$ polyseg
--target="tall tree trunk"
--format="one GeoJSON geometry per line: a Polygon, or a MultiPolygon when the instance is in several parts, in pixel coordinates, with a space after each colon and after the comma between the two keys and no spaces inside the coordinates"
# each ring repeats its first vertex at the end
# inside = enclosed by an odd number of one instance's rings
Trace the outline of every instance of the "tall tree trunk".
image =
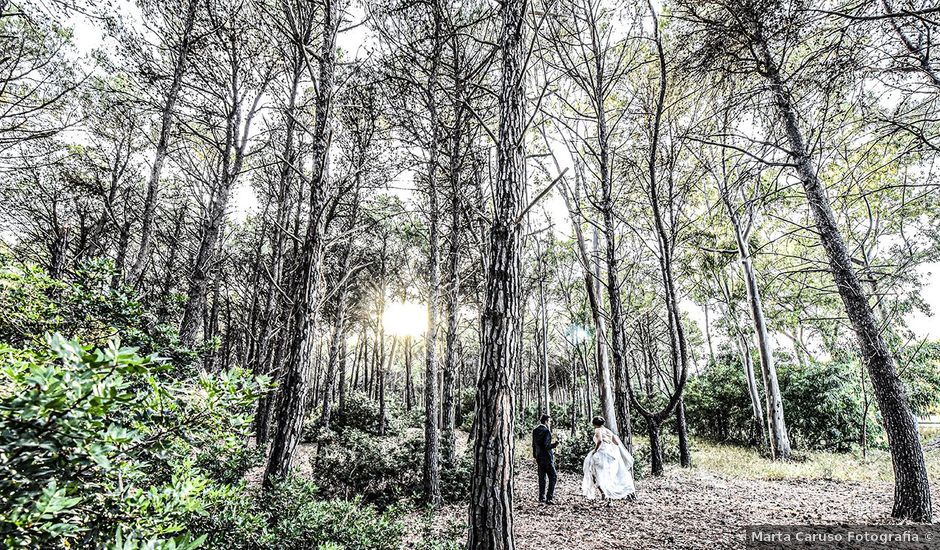
{"type": "MultiPolygon", "coordinates": [[[[682,322],[673,268],[673,240],[664,220],[657,178],[657,162],[663,113],[666,105],[667,73],[666,60],[659,33],[658,18],[650,2],[649,9],[653,15],[652,25],[659,72],[659,85],[652,118],[650,147],[647,162],[647,173],[646,190],[649,200],[659,255],[660,270],[663,286],[670,346],[670,358],[673,374],[673,389],[666,406],[657,412],[647,410],[637,399],[632,387],[629,376],[625,377],[628,391],[635,409],[644,417],[650,427],[651,447],[651,458],[658,452],[655,448],[659,443],[659,431],[663,422],[682,401],[682,393],[687,379],[689,359],[687,342],[682,322]]],[[[661,457],[660,464],[652,468],[652,475],[657,476],[662,474],[661,457]]],[[[688,455],[688,442],[680,452],[688,455]]],[[[683,466],[691,466],[691,456],[688,460],[683,466]]],[[[680,429],[684,424],[684,416],[679,422],[680,429]]]]}
{"type": "MultiPolygon", "coordinates": [[[[302,75],[304,39],[294,36],[291,64],[291,76],[287,107],[284,114],[285,139],[282,149],[277,188],[275,196],[275,221],[272,227],[270,270],[261,315],[261,328],[254,360],[250,366],[255,374],[269,374],[279,363],[281,345],[275,338],[275,321],[284,308],[280,289],[289,287],[289,275],[284,273],[286,239],[288,234],[287,228],[290,216],[291,191],[297,157],[294,141],[296,132],[296,103],[302,75]]],[[[255,422],[257,443],[267,444],[267,429],[272,395],[266,395],[259,400],[255,422]]],[[[306,29],[312,21],[304,21],[301,27],[306,29]]],[[[285,326],[281,333],[289,334],[285,326]]]]}
{"type": "Polygon", "coordinates": [[[765,393],[767,413],[767,424],[770,428],[771,455],[776,459],[787,460],[792,453],[784,417],[783,402],[773,358],[765,316],[748,243],[749,229],[742,226],[742,222],[731,200],[730,191],[723,182],[719,180],[721,194],[733,228],[739,253],[739,260],[742,266],[752,322],[757,336],[765,393]]]}
{"type": "Polygon", "coordinates": [[[606,289],[610,309],[611,335],[611,347],[616,384],[619,390],[614,398],[616,422],[611,418],[607,418],[608,425],[615,433],[619,430],[621,440],[632,449],[632,430],[630,418],[629,399],[625,399],[623,376],[627,375],[625,361],[624,313],[620,293],[619,268],[619,260],[616,253],[616,243],[615,218],[610,171],[606,118],[601,109],[598,116],[598,139],[601,196],[601,207],[605,240],[605,256],[607,272],[606,289]]]}
{"type": "Polygon", "coordinates": [[[750,348],[746,337],[743,333],[739,333],[739,341],[740,351],[744,365],[748,392],[752,406],[752,412],[754,416],[754,421],[757,425],[759,433],[759,445],[764,445],[766,436],[763,412],[754,369],[750,348]]]}
{"type": "Polygon", "coordinates": [[[478,378],[473,453],[473,474],[471,481],[469,549],[474,550],[510,550],[514,549],[513,526],[513,474],[514,444],[513,373],[519,366],[521,328],[519,324],[520,304],[521,239],[519,220],[525,193],[523,136],[525,120],[524,108],[525,0],[505,0],[500,7],[502,21],[500,35],[501,77],[499,97],[499,130],[497,148],[497,171],[493,186],[494,210],[491,226],[482,327],[481,370],[478,378]]]}
{"type": "Polygon", "coordinates": [[[345,410],[347,378],[347,367],[348,345],[345,336],[340,344],[338,367],[338,385],[337,414],[342,415],[345,410]]]}
{"type": "MultiPolygon", "coordinates": [[[[540,402],[542,414],[551,414],[551,403],[549,373],[548,352],[548,331],[547,308],[544,285],[545,273],[542,271],[539,278],[539,293],[540,315],[539,323],[540,333],[540,402]]],[[[544,267],[544,261],[540,259],[540,267],[544,267]]]]}
{"type": "Polygon", "coordinates": [[[425,341],[426,362],[425,383],[425,443],[423,469],[423,480],[424,496],[433,508],[441,505],[440,480],[440,445],[438,429],[438,331],[440,304],[440,216],[437,180],[440,126],[436,96],[443,45],[442,29],[443,17],[439,1],[432,0],[433,39],[431,69],[427,87],[429,113],[432,133],[428,161],[428,183],[429,246],[428,269],[429,282],[428,303],[428,326],[425,341]]]}
{"type": "Polygon", "coordinates": [[[709,353],[710,364],[714,365],[716,361],[711,334],[711,325],[710,320],[708,303],[706,302],[703,307],[704,312],[705,332],[706,340],[709,353]]]}
{"type": "Polygon", "coordinates": [[[415,399],[412,365],[413,345],[411,337],[406,335],[404,342],[405,380],[405,399],[406,411],[410,412],[414,406],[414,397],[415,399]]]}
{"type": "MultiPolygon", "coordinates": [[[[598,382],[598,390],[602,413],[608,421],[608,428],[615,433],[619,433],[606,343],[606,325],[600,303],[600,273],[598,231],[596,226],[593,233],[593,243],[594,259],[589,255],[576,207],[577,196],[571,198],[563,185],[560,189],[570,215],[574,229],[578,251],[584,273],[585,288],[587,293],[595,329],[595,359],[598,382]]],[[[628,436],[622,441],[632,450],[632,437],[628,436]]],[[[581,173],[576,165],[576,177],[580,178],[581,173]]],[[[586,372],[590,392],[590,374],[586,372]]],[[[588,414],[594,413],[589,403],[588,414]]]]}
{"type": "Polygon", "coordinates": [[[309,392],[310,362],[315,331],[316,309],[320,283],[320,270],[322,239],[322,210],[326,200],[330,136],[329,128],[333,91],[336,49],[335,44],[340,12],[337,0],[327,0],[323,11],[322,42],[319,63],[319,78],[313,139],[313,173],[310,180],[309,213],[306,232],[299,261],[297,285],[291,312],[294,324],[288,356],[288,364],[276,408],[276,426],[271,451],[264,478],[265,487],[271,487],[277,480],[286,478],[290,473],[293,456],[301,435],[309,392]]]}
{"type": "Polygon", "coordinates": [[[595,321],[596,331],[596,353],[601,404],[604,417],[607,423],[607,427],[622,437],[622,441],[630,448],[632,448],[632,434],[620,428],[615,396],[615,390],[612,383],[611,368],[607,350],[611,347],[608,340],[606,323],[601,304],[601,280],[599,233],[596,226],[593,233],[593,243],[594,259],[593,263],[594,273],[590,280],[591,290],[589,296],[593,295],[593,300],[596,304],[596,313],[593,312],[594,306],[592,306],[592,314],[596,315],[595,321]]]}
{"type": "Polygon", "coordinates": [[[142,215],[141,239],[137,257],[128,274],[127,280],[131,285],[138,286],[150,257],[154,218],[158,201],[160,179],[169,145],[169,138],[178,99],[182,86],[193,37],[193,30],[198,2],[197,0],[189,0],[180,43],[174,65],[174,72],[161,109],[161,120],[156,149],[148,180],[142,215]]]}
{"type": "Polygon", "coordinates": [[[932,518],[932,506],[924,455],[906,390],[881,332],[868,298],[854,269],[850,255],[837,225],[823,182],[819,178],[802,133],[791,95],[766,43],[760,40],[761,53],[776,108],[783,123],[790,151],[810,209],[814,218],[818,235],[829,260],[830,269],[860,346],[862,360],[866,363],[891,450],[895,481],[893,516],[920,522],[930,522],[932,518]]]}
{"type": "Polygon", "coordinates": [[[443,418],[441,440],[444,463],[450,466],[455,463],[456,444],[455,437],[455,383],[457,364],[459,288],[460,284],[459,278],[458,265],[460,210],[459,191],[456,174],[452,174],[450,221],[450,239],[447,266],[447,294],[445,308],[446,323],[445,346],[445,363],[443,372],[442,411],[443,418]]]}

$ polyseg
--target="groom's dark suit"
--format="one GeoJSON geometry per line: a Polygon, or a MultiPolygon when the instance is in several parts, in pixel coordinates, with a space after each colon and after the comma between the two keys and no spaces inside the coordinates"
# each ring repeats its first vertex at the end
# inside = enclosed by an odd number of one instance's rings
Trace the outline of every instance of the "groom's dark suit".
{"type": "Polygon", "coordinates": [[[551,430],[543,424],[539,424],[533,431],[532,438],[533,455],[538,465],[539,491],[539,502],[553,500],[557,477],[554,463],[553,450],[558,444],[551,441],[551,430]],[[546,495],[546,479],[548,486],[546,495]]]}

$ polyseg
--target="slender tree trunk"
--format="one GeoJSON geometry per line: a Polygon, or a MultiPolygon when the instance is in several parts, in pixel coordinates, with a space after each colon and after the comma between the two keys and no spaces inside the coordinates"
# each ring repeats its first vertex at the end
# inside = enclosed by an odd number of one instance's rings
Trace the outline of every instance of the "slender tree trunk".
{"type": "Polygon", "coordinates": [[[441,505],[440,475],[440,445],[438,429],[439,404],[438,397],[438,342],[440,302],[440,212],[437,180],[439,149],[440,125],[436,97],[443,44],[442,30],[443,18],[438,0],[432,0],[432,12],[434,28],[431,68],[427,91],[432,133],[429,152],[428,173],[429,252],[428,265],[429,285],[428,300],[428,326],[425,341],[426,362],[425,385],[425,443],[423,469],[423,485],[425,498],[434,509],[441,505]]]}
{"type": "Polygon", "coordinates": [[[709,354],[710,364],[715,364],[716,360],[712,342],[711,333],[711,326],[709,312],[709,308],[706,302],[703,307],[704,313],[705,329],[705,333],[709,354]]]}
{"type": "Polygon", "coordinates": [[[752,412],[759,431],[759,445],[763,446],[766,440],[766,436],[763,412],[755,374],[753,362],[751,356],[750,347],[744,334],[740,332],[739,337],[740,350],[745,368],[745,372],[748,391],[752,406],[752,412]]]}
{"type": "Polygon", "coordinates": [[[545,295],[544,282],[545,275],[543,271],[539,279],[540,329],[541,334],[540,339],[540,382],[540,400],[543,414],[551,414],[551,403],[548,354],[548,326],[547,307],[545,295]]]}
{"type": "Polygon", "coordinates": [[[678,439],[678,443],[680,460],[680,466],[687,468],[692,468],[692,462],[689,444],[688,430],[684,405],[684,401],[680,396],[676,408],[676,431],[678,439]]]}
{"type": "MultiPolygon", "coordinates": [[[[634,407],[646,420],[650,427],[651,445],[651,460],[660,452],[655,448],[659,443],[659,431],[663,422],[682,401],[682,394],[688,375],[689,356],[687,342],[682,322],[673,268],[673,239],[664,219],[657,177],[657,162],[663,113],[666,106],[667,74],[666,60],[659,32],[658,19],[652,4],[648,3],[650,10],[653,14],[652,26],[659,72],[659,87],[654,106],[647,170],[646,190],[650,203],[654,233],[656,237],[665,302],[673,379],[673,389],[666,406],[656,412],[648,410],[638,401],[632,387],[629,375],[624,379],[634,407]]],[[[653,475],[662,475],[661,465],[653,468],[653,475]]],[[[680,449],[680,453],[688,453],[687,442],[684,449],[680,449]]],[[[684,425],[684,414],[682,417],[679,428],[684,425]]],[[[654,360],[650,355],[650,368],[654,360]]],[[[692,464],[690,458],[684,466],[692,464]]],[[[653,354],[650,348],[647,353],[653,354]]],[[[684,439],[680,437],[680,445],[684,439]]]]}
{"type": "Polygon", "coordinates": [[[452,162],[450,241],[449,245],[447,269],[447,293],[445,309],[447,327],[445,337],[445,364],[443,373],[442,412],[443,417],[442,428],[442,450],[445,464],[453,466],[456,456],[455,425],[455,374],[458,367],[457,360],[458,330],[457,322],[459,290],[460,285],[458,267],[460,211],[459,188],[454,163],[452,162]]]}
{"type": "Polygon", "coordinates": [[[510,550],[514,549],[513,518],[513,475],[514,443],[513,372],[519,367],[521,332],[519,321],[520,308],[521,240],[519,220],[525,193],[523,136],[525,120],[524,106],[525,20],[525,0],[505,0],[501,5],[501,28],[500,35],[501,77],[499,97],[499,130],[497,146],[497,171],[493,186],[494,210],[490,231],[485,303],[482,321],[481,371],[478,378],[473,453],[473,475],[471,481],[469,550],[510,550]]]}
{"type": "Polygon", "coordinates": [[[344,337],[340,343],[340,347],[338,367],[338,374],[339,378],[338,387],[338,398],[337,411],[341,416],[345,411],[347,367],[347,358],[348,350],[346,338],[344,337]]]}
{"type": "Polygon", "coordinates": [[[829,259],[830,269],[859,343],[862,359],[866,364],[882,417],[892,455],[895,479],[893,516],[920,522],[930,522],[932,518],[932,504],[923,451],[906,391],[862,285],[854,269],[850,255],[837,225],[823,183],[819,178],[798,122],[797,114],[790,93],[766,44],[760,41],[761,53],[776,108],[783,123],[792,156],[816,225],[817,233],[829,259]]]}
{"type": "Polygon", "coordinates": [[[154,218],[158,201],[160,179],[169,145],[169,138],[178,99],[182,86],[189,54],[192,46],[193,30],[198,2],[197,0],[189,0],[179,48],[174,65],[174,71],[161,112],[161,120],[154,158],[148,180],[142,215],[141,240],[137,257],[128,274],[127,280],[133,285],[138,286],[150,257],[154,218]]]}
{"type": "Polygon", "coordinates": [[[597,305],[595,324],[596,328],[596,356],[598,361],[600,394],[603,414],[608,428],[615,433],[621,436],[622,440],[628,448],[632,448],[632,435],[628,431],[623,433],[619,427],[615,395],[611,377],[611,368],[607,351],[609,347],[607,337],[607,328],[600,302],[601,294],[601,281],[599,235],[596,227],[593,234],[594,263],[594,275],[590,282],[592,286],[594,299],[597,305]]]}
{"type": "Polygon", "coordinates": [[[770,428],[771,453],[774,459],[788,460],[792,453],[784,417],[783,402],[773,358],[765,316],[747,240],[749,231],[744,228],[736,210],[731,202],[730,191],[723,183],[720,190],[734,230],[739,256],[739,260],[742,265],[751,317],[757,337],[764,384],[767,413],[767,423],[770,428]]]}
{"type": "Polygon", "coordinates": [[[659,422],[654,419],[647,418],[648,432],[650,443],[650,464],[652,476],[661,476],[664,471],[664,464],[661,437],[661,426],[659,422]]]}
{"type": "Polygon", "coordinates": [[[405,400],[406,410],[410,413],[414,405],[414,397],[415,399],[412,365],[412,354],[413,346],[411,336],[405,336],[404,344],[405,378],[405,400]]]}
{"type": "Polygon", "coordinates": [[[310,180],[310,202],[309,217],[298,269],[298,283],[291,314],[294,320],[294,333],[291,338],[287,368],[276,408],[276,428],[264,479],[265,486],[270,487],[278,480],[286,478],[290,473],[293,456],[301,435],[309,392],[310,360],[315,331],[316,307],[319,293],[322,238],[322,210],[326,196],[330,136],[329,127],[332,101],[336,51],[335,44],[340,12],[337,0],[327,0],[323,13],[323,30],[319,64],[319,73],[314,130],[313,173],[310,180]]]}

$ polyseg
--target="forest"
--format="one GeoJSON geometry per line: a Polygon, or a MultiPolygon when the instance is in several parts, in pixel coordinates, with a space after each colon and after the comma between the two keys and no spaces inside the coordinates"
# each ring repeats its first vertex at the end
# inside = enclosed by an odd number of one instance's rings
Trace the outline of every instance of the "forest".
{"type": "Polygon", "coordinates": [[[0,0],[0,540],[5,548],[432,550],[752,548],[747,530],[756,525],[929,529],[940,494],[940,326],[932,316],[940,297],[940,6],[931,0],[0,0]]]}

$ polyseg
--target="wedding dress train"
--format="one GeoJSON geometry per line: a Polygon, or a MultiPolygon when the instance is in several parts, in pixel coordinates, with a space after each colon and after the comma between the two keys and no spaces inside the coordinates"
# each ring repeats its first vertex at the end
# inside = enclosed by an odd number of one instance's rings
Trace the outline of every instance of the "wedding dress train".
{"type": "Polygon", "coordinates": [[[596,451],[591,451],[584,460],[584,475],[582,483],[582,495],[589,499],[595,498],[597,487],[601,492],[603,497],[611,499],[624,499],[635,493],[635,488],[632,470],[634,460],[628,451],[614,434],[609,429],[602,427],[595,430],[594,441],[596,445],[600,440],[600,445],[596,451]]]}

